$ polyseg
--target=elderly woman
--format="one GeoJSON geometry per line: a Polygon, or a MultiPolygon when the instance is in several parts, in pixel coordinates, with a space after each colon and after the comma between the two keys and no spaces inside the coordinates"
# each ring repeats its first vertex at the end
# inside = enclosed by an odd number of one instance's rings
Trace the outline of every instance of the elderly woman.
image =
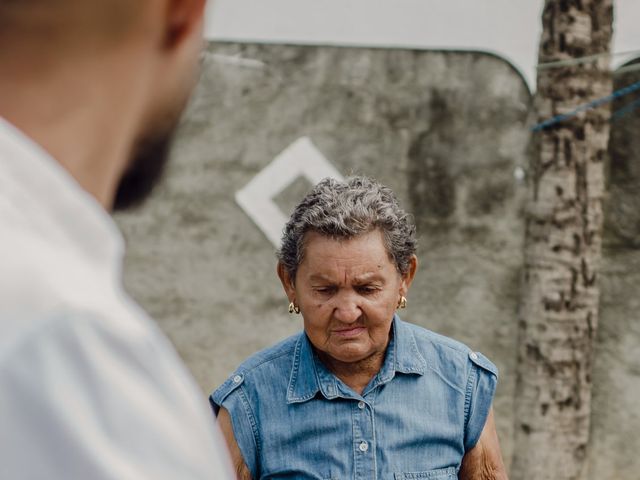
{"type": "Polygon", "coordinates": [[[289,301],[289,312],[302,315],[304,331],[250,357],[210,397],[241,479],[430,479],[506,479],[491,409],[497,378],[496,367],[482,355],[457,342],[401,320],[395,311],[406,307],[408,292],[417,268],[415,228],[390,189],[368,178],[354,177],[344,182],[328,179],[319,183],[296,207],[284,231],[277,271],[289,301]]]}

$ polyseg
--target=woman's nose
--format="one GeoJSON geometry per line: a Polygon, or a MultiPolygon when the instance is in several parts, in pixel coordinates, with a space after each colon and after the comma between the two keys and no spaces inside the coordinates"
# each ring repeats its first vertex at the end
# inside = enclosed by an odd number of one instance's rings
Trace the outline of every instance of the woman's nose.
{"type": "Polygon", "coordinates": [[[354,296],[350,295],[341,295],[336,299],[336,303],[334,307],[334,316],[336,320],[345,323],[352,323],[358,320],[362,314],[359,304],[354,296]]]}

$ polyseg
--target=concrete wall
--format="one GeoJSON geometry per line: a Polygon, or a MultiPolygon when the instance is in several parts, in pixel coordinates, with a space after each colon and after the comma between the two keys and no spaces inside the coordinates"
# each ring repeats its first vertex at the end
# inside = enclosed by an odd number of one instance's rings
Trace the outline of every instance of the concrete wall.
{"type": "MultiPolygon", "coordinates": [[[[275,273],[274,246],[234,199],[234,195],[295,141],[306,135],[317,149],[341,174],[358,173],[374,176],[393,188],[406,208],[414,214],[419,232],[419,273],[408,298],[410,307],[401,313],[405,319],[453,337],[490,356],[502,371],[495,403],[498,427],[507,463],[511,458],[516,350],[516,319],[524,231],[521,211],[524,200],[531,99],[524,81],[510,65],[498,58],[481,54],[400,50],[219,44],[211,46],[199,87],[179,133],[166,180],[142,210],[117,217],[128,241],[125,281],[131,294],[160,322],[206,393],[223,381],[243,358],[301,329],[300,318],[286,313],[287,302],[275,273]]],[[[636,244],[618,260],[606,258],[602,327],[595,377],[594,428],[593,478],[637,478],[638,461],[629,458],[618,476],[612,476],[612,461],[621,461],[620,447],[639,448],[640,443],[613,434],[625,424],[629,435],[640,425],[639,415],[631,410],[634,390],[616,394],[637,372],[640,353],[631,341],[626,350],[618,345],[623,331],[631,328],[634,297],[628,280],[640,280],[631,260],[640,266],[636,244]],[[636,348],[635,365],[629,350],[636,348]]],[[[286,215],[311,185],[299,177],[274,197],[274,201],[286,215]]]]}
{"type": "MultiPolygon", "coordinates": [[[[640,477],[640,458],[637,454],[640,449],[640,410],[638,403],[640,396],[640,134],[640,110],[636,110],[612,121],[609,151],[609,194],[605,210],[605,222],[603,262],[601,281],[601,316],[595,351],[590,463],[592,480],[636,479],[640,477]]],[[[614,77],[614,90],[640,81],[640,72],[630,72],[614,77]]],[[[612,110],[617,111],[639,98],[638,93],[621,98],[613,104],[612,110]]]]}

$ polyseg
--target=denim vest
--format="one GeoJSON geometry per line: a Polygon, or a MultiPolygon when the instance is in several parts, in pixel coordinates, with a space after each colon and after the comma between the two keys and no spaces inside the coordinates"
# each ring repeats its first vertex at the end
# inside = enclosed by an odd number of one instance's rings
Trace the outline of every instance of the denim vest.
{"type": "Polygon", "coordinates": [[[254,479],[337,479],[344,480],[405,479],[456,480],[463,455],[476,444],[486,421],[497,383],[497,369],[489,360],[460,343],[403,321],[396,316],[393,321],[392,334],[382,368],[360,395],[356,393],[328,370],[316,355],[306,335],[302,332],[250,357],[209,397],[215,413],[222,406],[229,411],[237,444],[254,479]]]}

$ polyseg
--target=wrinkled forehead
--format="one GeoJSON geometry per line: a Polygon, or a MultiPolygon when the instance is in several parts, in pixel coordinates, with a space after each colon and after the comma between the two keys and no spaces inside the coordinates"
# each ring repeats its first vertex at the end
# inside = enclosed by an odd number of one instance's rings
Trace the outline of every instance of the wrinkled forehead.
{"type": "Polygon", "coordinates": [[[315,231],[306,232],[303,239],[301,260],[298,269],[304,265],[309,269],[321,271],[339,268],[355,272],[374,272],[388,266],[395,268],[390,254],[385,243],[383,232],[377,228],[361,234],[347,237],[328,235],[315,231]]]}

